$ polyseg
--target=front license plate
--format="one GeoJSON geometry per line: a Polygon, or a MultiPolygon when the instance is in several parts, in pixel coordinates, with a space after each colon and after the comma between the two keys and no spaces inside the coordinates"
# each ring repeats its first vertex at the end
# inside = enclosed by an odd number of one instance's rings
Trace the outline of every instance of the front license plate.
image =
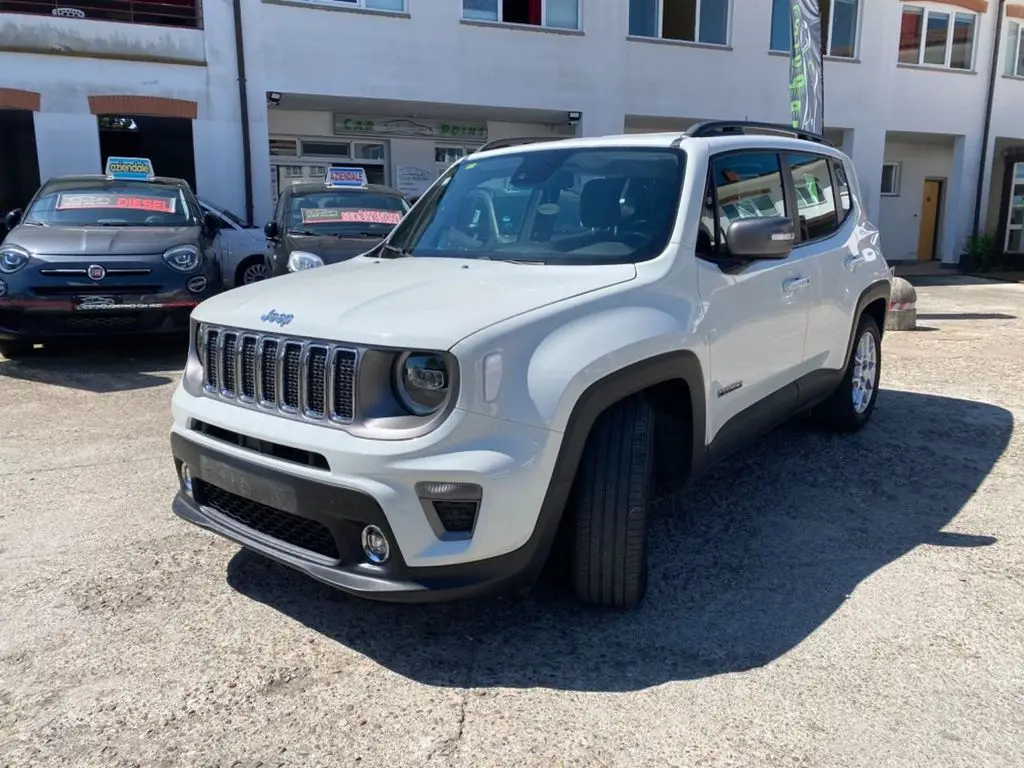
{"type": "Polygon", "coordinates": [[[114,296],[98,295],[78,296],[74,303],[75,309],[81,311],[93,311],[114,310],[119,309],[121,305],[118,297],[114,296]]]}
{"type": "Polygon", "coordinates": [[[200,460],[200,474],[202,479],[232,494],[287,512],[295,513],[298,505],[294,490],[276,482],[241,471],[221,462],[202,456],[200,460]]]}

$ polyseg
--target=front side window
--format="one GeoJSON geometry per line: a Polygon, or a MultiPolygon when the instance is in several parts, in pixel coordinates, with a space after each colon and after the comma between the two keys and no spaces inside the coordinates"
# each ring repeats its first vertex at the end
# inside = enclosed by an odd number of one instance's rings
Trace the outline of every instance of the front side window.
{"type": "Polygon", "coordinates": [[[648,37],[722,45],[728,44],[729,0],[629,0],[629,36],[648,37]]]}
{"type": "Polygon", "coordinates": [[[902,10],[898,59],[900,63],[966,70],[973,68],[977,16],[972,13],[921,6],[905,5],[902,10]]]}
{"type": "Polygon", "coordinates": [[[1022,23],[1009,20],[1007,29],[1005,55],[1004,53],[1004,74],[1009,76],[1024,77],[1024,34],[1022,34],[1022,23]]]}
{"type": "Polygon", "coordinates": [[[828,158],[811,154],[787,154],[786,158],[791,174],[795,194],[801,241],[806,242],[829,237],[837,231],[839,223],[839,213],[833,189],[828,158]]]}
{"type": "Polygon", "coordinates": [[[719,156],[713,160],[711,170],[712,195],[714,203],[713,210],[706,209],[702,219],[697,249],[704,254],[719,254],[727,251],[729,225],[736,220],[755,217],[787,217],[780,158],[775,152],[743,152],[719,156]]]}
{"type": "Polygon", "coordinates": [[[575,30],[580,29],[580,0],[463,0],[463,18],[469,20],[501,22],[575,30]]]}
{"type": "MultiPolygon", "coordinates": [[[[823,28],[823,39],[826,43],[824,55],[845,58],[854,58],[856,54],[857,31],[860,7],[860,0],[820,0],[821,23],[823,28]]],[[[774,51],[790,51],[792,38],[791,6],[794,0],[772,0],[772,12],[770,49],[774,51]]]]}
{"type": "Polygon", "coordinates": [[[287,232],[317,235],[330,235],[367,234],[384,236],[401,220],[407,210],[406,202],[401,197],[358,190],[317,190],[308,192],[292,192],[289,196],[283,212],[287,232]]]}
{"type": "Polygon", "coordinates": [[[195,205],[183,188],[175,185],[140,181],[97,179],[84,181],[78,180],[56,181],[46,185],[39,193],[24,215],[23,223],[31,225],[74,227],[97,226],[142,227],[172,227],[195,226],[199,223],[195,205]]]}
{"type": "Polygon", "coordinates": [[[684,167],[684,153],[670,149],[597,148],[532,150],[475,160],[468,158],[449,169],[394,232],[384,253],[426,257],[476,258],[550,264],[583,265],[633,263],[653,258],[665,249],[676,219],[684,167]]]}

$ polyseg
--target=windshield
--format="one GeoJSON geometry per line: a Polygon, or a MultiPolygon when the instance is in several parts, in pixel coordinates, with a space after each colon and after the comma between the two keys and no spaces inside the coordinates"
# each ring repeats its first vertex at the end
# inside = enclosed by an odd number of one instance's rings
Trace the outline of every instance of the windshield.
{"type": "Polygon", "coordinates": [[[23,218],[25,224],[71,227],[102,226],[143,227],[180,227],[197,225],[196,217],[181,187],[151,182],[97,179],[93,181],[54,182],[43,187],[23,218]]]}
{"type": "Polygon", "coordinates": [[[217,205],[206,199],[200,198],[200,202],[218,215],[228,220],[241,228],[247,228],[248,226],[240,217],[224,207],[217,205]]]}
{"type": "Polygon", "coordinates": [[[653,258],[664,249],[671,234],[678,207],[685,157],[681,151],[668,149],[577,148],[532,150],[477,160],[470,158],[450,169],[419,201],[416,208],[394,232],[383,255],[397,255],[493,259],[560,264],[596,264],[633,263],[653,258]]]}
{"type": "Polygon", "coordinates": [[[400,222],[408,208],[401,197],[361,190],[315,190],[317,191],[292,193],[286,213],[287,230],[294,233],[327,234],[367,233],[384,236],[400,222]]]}

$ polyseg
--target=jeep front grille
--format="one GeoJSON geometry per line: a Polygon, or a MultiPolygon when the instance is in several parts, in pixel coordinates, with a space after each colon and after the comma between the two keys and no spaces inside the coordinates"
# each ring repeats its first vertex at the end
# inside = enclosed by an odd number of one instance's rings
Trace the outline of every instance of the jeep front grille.
{"type": "Polygon", "coordinates": [[[203,371],[204,390],[208,395],[230,400],[241,405],[272,411],[295,418],[343,424],[352,422],[355,411],[355,385],[358,350],[347,346],[296,338],[262,334],[214,326],[202,325],[196,340],[203,371]]]}

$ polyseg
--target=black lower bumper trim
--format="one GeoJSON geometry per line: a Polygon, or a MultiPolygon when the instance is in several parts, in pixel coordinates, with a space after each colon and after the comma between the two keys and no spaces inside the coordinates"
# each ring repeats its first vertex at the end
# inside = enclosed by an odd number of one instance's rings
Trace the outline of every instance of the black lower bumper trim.
{"type": "Polygon", "coordinates": [[[193,495],[178,491],[172,509],[180,517],[316,579],[354,595],[377,600],[397,602],[438,602],[474,598],[506,592],[530,584],[540,570],[536,556],[546,554],[529,544],[509,554],[475,562],[425,568],[407,566],[383,510],[374,499],[358,491],[344,489],[251,464],[172,434],[172,452],[179,477],[182,463],[188,463],[193,477],[193,495]],[[385,533],[393,549],[386,564],[371,565],[364,557],[361,544],[362,529],[373,523],[385,533]],[[322,527],[333,540],[334,548],[327,547],[317,533],[322,527]],[[226,499],[235,499],[228,509],[226,499]],[[212,496],[209,487],[218,489],[212,496]]]}

